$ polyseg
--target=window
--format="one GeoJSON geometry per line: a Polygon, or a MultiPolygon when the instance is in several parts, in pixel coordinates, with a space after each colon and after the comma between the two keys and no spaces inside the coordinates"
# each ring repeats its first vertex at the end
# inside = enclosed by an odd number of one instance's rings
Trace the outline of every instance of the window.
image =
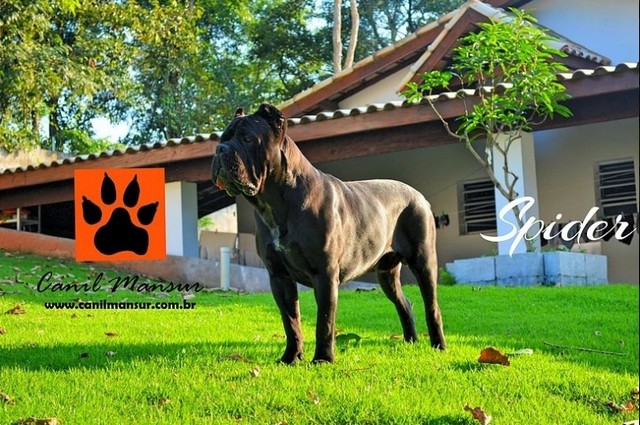
{"type": "Polygon", "coordinates": [[[624,215],[634,214],[637,210],[637,203],[634,160],[630,159],[611,162],[605,162],[598,164],[596,180],[598,184],[597,187],[597,197],[602,214],[606,217],[614,217],[621,214],[624,215]]]}
{"type": "Polygon", "coordinates": [[[460,229],[460,233],[463,234],[496,230],[495,194],[493,183],[489,180],[483,180],[481,181],[465,182],[460,185],[459,201],[460,229]]]}

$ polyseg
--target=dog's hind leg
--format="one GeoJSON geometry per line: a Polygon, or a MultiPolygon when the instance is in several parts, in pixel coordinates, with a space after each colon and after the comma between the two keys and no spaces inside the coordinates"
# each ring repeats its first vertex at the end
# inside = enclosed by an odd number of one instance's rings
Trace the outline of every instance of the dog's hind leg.
{"type": "Polygon", "coordinates": [[[391,252],[383,256],[376,267],[377,279],[384,293],[387,297],[395,306],[401,322],[405,341],[414,343],[417,339],[417,335],[411,303],[406,298],[402,289],[400,279],[400,268],[401,270],[400,257],[395,253],[391,252]]]}
{"type": "Polygon", "coordinates": [[[418,251],[413,258],[408,260],[408,264],[411,270],[417,279],[425,306],[426,320],[432,347],[444,350],[446,346],[442,322],[441,313],[437,299],[437,261],[435,248],[435,244],[425,243],[418,251]]]}

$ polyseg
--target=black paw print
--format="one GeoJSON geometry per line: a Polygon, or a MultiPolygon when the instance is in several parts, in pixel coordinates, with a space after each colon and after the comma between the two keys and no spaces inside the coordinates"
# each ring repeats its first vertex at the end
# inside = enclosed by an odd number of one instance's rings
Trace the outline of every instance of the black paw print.
{"type": "MultiPolygon", "coordinates": [[[[149,247],[149,236],[147,231],[133,223],[129,211],[121,206],[114,209],[107,223],[98,229],[94,238],[94,245],[99,252],[105,255],[112,255],[120,252],[131,251],[139,255],[145,255],[149,247]]],[[[86,223],[93,225],[99,223],[103,214],[102,208],[83,195],[82,200],[83,217],[86,223]]],[[[123,200],[125,206],[129,208],[135,208],[139,202],[140,188],[136,174],[124,191],[123,200]]],[[[101,200],[104,205],[111,205],[116,201],[117,193],[115,184],[105,171],[101,189],[101,200]]],[[[139,208],[137,212],[138,221],[145,226],[151,224],[155,216],[159,202],[154,202],[139,208]]]]}

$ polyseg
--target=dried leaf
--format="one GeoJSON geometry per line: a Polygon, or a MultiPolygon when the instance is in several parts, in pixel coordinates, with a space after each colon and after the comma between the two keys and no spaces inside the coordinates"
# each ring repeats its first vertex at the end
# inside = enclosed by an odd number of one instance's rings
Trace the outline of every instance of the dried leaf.
{"type": "Polygon", "coordinates": [[[15,404],[15,399],[4,393],[0,392],[0,402],[2,402],[11,405],[15,404]]]}
{"type": "Polygon", "coordinates": [[[492,418],[491,416],[486,414],[482,408],[483,407],[477,407],[471,408],[470,406],[466,405],[465,404],[464,410],[470,412],[474,419],[478,420],[479,421],[481,425],[488,425],[490,422],[492,418]]]}
{"type": "Polygon", "coordinates": [[[171,401],[170,399],[165,397],[162,397],[158,399],[157,403],[158,407],[163,407],[171,403],[171,401]]]}
{"type": "Polygon", "coordinates": [[[114,351],[107,351],[106,353],[105,351],[105,356],[109,357],[113,357],[118,353],[114,351]]]}
{"type": "Polygon", "coordinates": [[[320,402],[320,400],[317,394],[315,394],[315,392],[310,389],[308,389],[307,392],[307,397],[314,405],[318,405],[320,402]]]}
{"type": "Polygon", "coordinates": [[[12,266],[12,270],[19,273],[19,272],[23,271],[18,267],[14,266],[13,268],[12,266]]]}
{"type": "Polygon", "coordinates": [[[390,334],[390,339],[395,340],[399,340],[403,338],[402,335],[396,334],[392,334],[391,336],[390,334]]]}
{"type": "Polygon", "coordinates": [[[627,403],[623,405],[621,404],[617,404],[612,401],[605,402],[605,406],[609,408],[612,412],[617,413],[634,412],[635,408],[634,404],[630,401],[627,403]]]}
{"type": "Polygon", "coordinates": [[[636,387],[636,388],[632,390],[630,394],[632,398],[636,399],[640,397],[640,387],[636,387]]]}
{"type": "Polygon", "coordinates": [[[74,319],[78,317],[78,315],[74,313],[69,317],[73,319],[74,319]]]}
{"type": "Polygon", "coordinates": [[[640,421],[638,420],[631,420],[633,421],[624,422],[623,425],[640,425],[640,421]]]}
{"type": "Polygon", "coordinates": [[[250,372],[249,371],[251,377],[255,378],[259,377],[260,373],[260,369],[256,367],[256,368],[251,369],[250,372]]]}
{"type": "Polygon", "coordinates": [[[0,326],[0,335],[4,335],[6,334],[6,330],[5,328],[0,326]]]}
{"type": "Polygon", "coordinates": [[[187,294],[185,294],[182,296],[183,300],[190,300],[195,298],[196,296],[195,294],[189,293],[187,294]]]}
{"type": "Polygon", "coordinates": [[[511,365],[509,359],[497,349],[493,347],[487,347],[481,351],[480,358],[479,356],[478,362],[482,363],[497,364],[501,364],[507,366],[511,365]]]}
{"type": "Polygon", "coordinates": [[[105,335],[108,337],[118,337],[119,335],[115,332],[105,332],[105,335]]]}
{"type": "Polygon", "coordinates": [[[15,305],[14,307],[5,312],[5,314],[9,314],[16,315],[25,314],[26,312],[27,311],[23,309],[21,305],[15,305]]]}

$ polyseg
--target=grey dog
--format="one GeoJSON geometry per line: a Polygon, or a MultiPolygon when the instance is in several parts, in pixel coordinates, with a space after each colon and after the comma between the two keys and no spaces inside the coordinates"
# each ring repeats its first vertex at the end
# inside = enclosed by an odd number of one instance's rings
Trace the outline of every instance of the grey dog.
{"type": "Polygon", "coordinates": [[[418,282],[424,302],[431,346],[444,350],[445,344],[440,310],[437,300],[437,261],[435,243],[435,221],[429,204],[419,192],[404,183],[391,180],[375,180],[344,182],[315,168],[305,157],[287,133],[287,122],[283,114],[273,106],[263,103],[253,115],[245,115],[241,108],[222,134],[212,165],[212,180],[230,196],[243,195],[255,209],[257,250],[269,273],[271,289],[281,314],[286,336],[286,349],[280,361],[290,364],[302,359],[303,345],[297,283],[313,288],[317,306],[316,345],[313,363],[334,362],[335,322],[339,285],[375,270],[381,288],[397,309],[406,342],[417,341],[417,335],[411,304],[404,295],[400,281],[400,263],[408,265],[418,282]]]}

